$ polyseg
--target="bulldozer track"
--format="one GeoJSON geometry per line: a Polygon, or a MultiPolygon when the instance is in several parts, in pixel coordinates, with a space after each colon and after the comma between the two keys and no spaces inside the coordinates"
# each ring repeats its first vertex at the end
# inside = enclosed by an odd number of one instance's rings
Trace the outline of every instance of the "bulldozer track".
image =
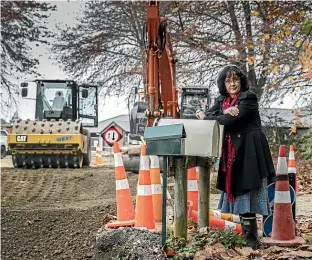
{"type": "MultiPolygon", "coordinates": [[[[1,193],[2,207],[12,210],[28,209],[26,210],[37,209],[62,208],[83,208],[101,205],[105,202],[111,201],[113,204],[115,201],[115,189],[114,168],[93,168],[71,169],[40,169],[34,170],[30,169],[2,168],[1,180],[2,186],[1,193]]],[[[135,195],[137,174],[129,174],[129,184],[132,180],[133,196],[135,195]]]]}
{"type": "Polygon", "coordinates": [[[26,187],[28,186],[27,182],[27,178],[26,174],[23,174],[19,175],[14,175],[10,178],[9,178],[7,182],[3,182],[2,180],[2,187],[4,187],[4,191],[3,189],[4,194],[2,194],[2,197],[9,200],[16,198],[20,198],[24,192],[27,188],[26,187]]]}
{"type": "Polygon", "coordinates": [[[32,189],[29,190],[29,192],[28,196],[27,201],[32,202],[38,200],[39,196],[42,196],[44,189],[48,181],[45,179],[47,178],[45,174],[44,176],[38,178],[36,182],[32,183],[30,183],[34,185],[32,189]]]}
{"type": "Polygon", "coordinates": [[[42,194],[42,199],[45,203],[46,202],[50,199],[49,198],[53,196],[53,194],[55,194],[57,187],[57,181],[55,177],[56,176],[52,176],[50,181],[45,185],[45,188],[42,194]]]}

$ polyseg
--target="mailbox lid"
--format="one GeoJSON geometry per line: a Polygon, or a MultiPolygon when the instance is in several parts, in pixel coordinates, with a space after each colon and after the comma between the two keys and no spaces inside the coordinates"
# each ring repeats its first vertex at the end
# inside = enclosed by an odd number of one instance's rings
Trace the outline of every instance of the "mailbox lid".
{"type": "Polygon", "coordinates": [[[192,156],[207,157],[218,157],[220,148],[220,130],[218,122],[214,120],[204,120],[182,119],[160,119],[158,125],[162,126],[165,125],[183,124],[185,129],[186,134],[184,151],[184,155],[192,156]]]}
{"type": "Polygon", "coordinates": [[[185,134],[184,125],[180,123],[181,124],[167,125],[150,127],[146,127],[144,133],[144,139],[147,145],[147,149],[146,151],[147,155],[174,156],[182,156],[184,149],[184,144],[185,134]]]}
{"type": "Polygon", "coordinates": [[[146,141],[159,140],[176,139],[185,138],[186,134],[185,133],[184,125],[182,124],[175,124],[171,125],[167,125],[151,127],[146,127],[144,133],[144,138],[146,141]]]}

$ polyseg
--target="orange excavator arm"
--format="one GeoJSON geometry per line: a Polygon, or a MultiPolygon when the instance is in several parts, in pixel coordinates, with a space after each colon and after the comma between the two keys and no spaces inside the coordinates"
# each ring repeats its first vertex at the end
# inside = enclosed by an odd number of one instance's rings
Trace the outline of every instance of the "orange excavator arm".
{"type": "Polygon", "coordinates": [[[147,14],[147,46],[146,69],[146,83],[145,90],[148,101],[148,107],[145,113],[148,119],[148,126],[153,126],[155,119],[162,117],[168,117],[177,118],[177,90],[175,86],[175,61],[169,36],[166,29],[167,23],[165,19],[160,20],[159,13],[159,1],[148,1],[147,14]]]}

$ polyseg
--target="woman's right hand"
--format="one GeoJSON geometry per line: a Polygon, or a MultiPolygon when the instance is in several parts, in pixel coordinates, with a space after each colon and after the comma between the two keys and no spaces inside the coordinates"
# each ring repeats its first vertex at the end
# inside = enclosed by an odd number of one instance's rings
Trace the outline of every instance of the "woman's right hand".
{"type": "Polygon", "coordinates": [[[239,110],[237,106],[238,105],[231,107],[227,109],[224,111],[223,110],[223,114],[230,114],[232,116],[237,116],[239,114],[239,110]]]}

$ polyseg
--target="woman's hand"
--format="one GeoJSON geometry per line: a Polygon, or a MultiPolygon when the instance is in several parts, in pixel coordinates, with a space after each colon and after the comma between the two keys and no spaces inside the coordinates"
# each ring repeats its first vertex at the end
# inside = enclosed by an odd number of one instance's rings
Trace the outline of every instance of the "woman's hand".
{"type": "Polygon", "coordinates": [[[200,111],[196,111],[196,115],[197,119],[202,120],[203,120],[205,116],[204,112],[200,111]]]}
{"type": "Polygon", "coordinates": [[[223,110],[223,114],[230,114],[232,116],[237,116],[239,113],[239,109],[237,108],[237,104],[236,106],[232,107],[229,108],[224,111],[223,110]]]}

